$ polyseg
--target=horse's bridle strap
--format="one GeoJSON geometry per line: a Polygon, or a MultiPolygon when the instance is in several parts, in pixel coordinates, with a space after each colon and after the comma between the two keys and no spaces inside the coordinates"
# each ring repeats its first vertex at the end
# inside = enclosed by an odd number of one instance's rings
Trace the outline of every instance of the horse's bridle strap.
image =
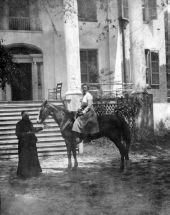
{"type": "Polygon", "coordinates": [[[69,118],[65,123],[60,126],[60,129],[62,133],[71,123],[71,120],[69,118]]]}

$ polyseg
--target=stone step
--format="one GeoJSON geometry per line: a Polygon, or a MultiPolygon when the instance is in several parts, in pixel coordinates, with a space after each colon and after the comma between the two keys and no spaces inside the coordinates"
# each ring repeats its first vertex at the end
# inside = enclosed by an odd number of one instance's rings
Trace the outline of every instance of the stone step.
{"type": "MultiPolygon", "coordinates": [[[[51,127],[47,129],[43,129],[41,134],[37,133],[36,134],[37,136],[42,135],[48,135],[54,133],[60,132],[60,131],[59,127],[54,126],[56,127],[51,127]]],[[[0,130],[0,139],[2,135],[3,136],[6,136],[15,135],[15,127],[12,128],[14,129],[7,129],[6,127],[6,131],[4,128],[4,130],[0,130]]]]}
{"type": "MultiPolygon", "coordinates": [[[[16,123],[21,119],[15,120],[16,119],[12,119],[7,121],[6,120],[2,120],[0,123],[0,127],[4,125],[16,125],[16,123]]],[[[48,124],[54,123],[54,119],[47,119],[45,122],[48,124]]],[[[31,119],[32,123],[35,124],[36,124],[37,120],[38,119],[31,119]]]]}
{"type": "MultiPolygon", "coordinates": [[[[50,145],[45,144],[47,143],[42,142],[38,142],[37,145],[38,148],[49,148],[56,147],[54,148],[62,147],[66,147],[65,142],[60,143],[54,142],[50,142],[50,145]]],[[[17,151],[18,147],[18,143],[14,143],[16,144],[10,145],[11,144],[1,145],[0,150],[1,151],[3,151],[5,148],[6,150],[13,149],[11,150],[16,149],[17,151]]]]}
{"type": "MultiPolygon", "coordinates": [[[[10,111],[12,112],[6,111],[7,112],[1,111],[0,112],[0,117],[3,116],[1,117],[6,116],[8,117],[9,115],[10,117],[17,116],[21,117],[21,112],[17,111],[19,112],[10,111]]],[[[35,112],[34,110],[32,111],[28,111],[30,115],[38,115],[39,112],[36,108],[35,112]]]]}
{"type": "MultiPolygon", "coordinates": [[[[43,158],[51,156],[64,155],[66,154],[66,149],[62,150],[58,149],[57,150],[49,151],[47,150],[42,152],[38,152],[38,156],[41,158],[42,156],[43,158]]],[[[18,159],[18,155],[15,151],[15,153],[13,153],[9,151],[9,153],[4,153],[0,155],[0,160],[5,160],[14,159],[18,159]]],[[[78,152],[78,149],[77,150],[78,152]]]]}
{"type": "MultiPolygon", "coordinates": [[[[36,133],[37,138],[42,137],[56,137],[56,138],[60,136],[61,136],[61,135],[60,131],[56,132],[50,132],[36,133]]],[[[0,138],[0,142],[7,139],[16,139],[17,138],[15,134],[15,133],[10,135],[6,134],[7,135],[1,135],[0,138]]]]}
{"type": "MultiPolygon", "coordinates": [[[[50,152],[65,151],[66,151],[66,146],[56,146],[54,147],[45,147],[47,148],[42,147],[38,147],[38,154],[41,153],[50,152]]],[[[18,149],[16,148],[11,148],[7,149],[4,149],[0,150],[1,156],[10,154],[13,155],[11,154],[16,154],[17,156],[18,152],[18,149]]]]}
{"type": "MultiPolygon", "coordinates": [[[[38,138],[38,142],[45,142],[58,141],[56,142],[62,141],[63,143],[64,139],[61,137],[63,136],[60,136],[56,137],[40,137],[38,138]]],[[[12,144],[18,142],[17,138],[15,139],[11,139],[1,140],[0,145],[7,144],[12,144]]]]}
{"type": "MultiPolygon", "coordinates": [[[[13,125],[9,124],[8,126],[8,124],[6,125],[0,126],[0,131],[2,131],[2,132],[7,130],[12,131],[10,130],[15,130],[16,126],[17,125],[13,125]]],[[[56,123],[47,123],[48,127],[48,129],[46,129],[46,131],[55,129],[59,129],[59,128],[56,123]]],[[[34,127],[38,127],[38,125],[34,125],[34,127]]]]}
{"type": "MultiPolygon", "coordinates": [[[[15,119],[16,122],[20,120],[21,120],[22,117],[21,116],[17,116],[13,115],[14,116],[8,116],[4,115],[0,117],[1,121],[14,121],[15,119]]],[[[38,114],[34,115],[30,115],[29,117],[31,121],[34,120],[32,121],[36,122],[38,115],[38,114]]],[[[46,120],[46,122],[54,122],[54,120],[50,115],[46,120]]]]}
{"type": "MultiPolygon", "coordinates": [[[[31,122],[32,122],[34,127],[37,127],[42,126],[36,123],[39,111],[39,109],[42,103],[42,101],[38,102],[6,102],[4,103],[0,102],[0,155],[0,159],[2,158],[6,159],[13,158],[17,158],[18,156],[18,140],[15,134],[16,124],[21,118],[21,111],[26,109],[29,113],[31,122]]],[[[46,119],[46,124],[49,126],[43,130],[37,133],[36,132],[37,139],[38,137],[37,147],[39,156],[46,156],[63,153],[61,154],[66,154],[66,148],[64,139],[63,139],[59,128],[57,124],[52,117],[48,117],[50,118],[46,119]]],[[[51,102],[52,104],[62,106],[62,102],[51,102]]]]}

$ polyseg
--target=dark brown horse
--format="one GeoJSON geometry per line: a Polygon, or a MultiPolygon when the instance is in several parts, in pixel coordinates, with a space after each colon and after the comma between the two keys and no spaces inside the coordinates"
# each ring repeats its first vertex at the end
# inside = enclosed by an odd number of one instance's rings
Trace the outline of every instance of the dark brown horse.
{"type": "MultiPolygon", "coordinates": [[[[123,170],[124,168],[124,159],[128,162],[129,158],[128,154],[131,140],[130,135],[130,130],[128,125],[124,118],[116,114],[112,115],[106,115],[98,116],[99,130],[101,131],[95,135],[90,138],[92,139],[96,139],[102,137],[106,137],[113,141],[119,150],[121,157],[121,162],[120,169],[123,170]]],[[[78,165],[78,164],[76,156],[76,142],[75,138],[76,138],[75,134],[72,130],[72,126],[74,121],[75,112],[71,112],[62,107],[53,105],[45,101],[43,103],[39,112],[39,115],[37,121],[39,123],[44,123],[45,120],[50,114],[59,126],[61,131],[62,136],[65,140],[67,150],[68,158],[68,168],[71,168],[72,166],[71,158],[71,154],[73,154],[74,160],[74,165],[75,169],[78,165]]]]}

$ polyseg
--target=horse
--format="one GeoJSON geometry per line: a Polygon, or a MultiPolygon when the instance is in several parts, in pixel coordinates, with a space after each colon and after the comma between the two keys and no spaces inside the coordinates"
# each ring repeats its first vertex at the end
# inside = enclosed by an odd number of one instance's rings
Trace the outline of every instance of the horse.
{"type": "MultiPolygon", "coordinates": [[[[91,140],[93,140],[102,137],[106,137],[115,143],[120,153],[121,159],[120,166],[120,170],[123,171],[124,169],[124,161],[129,161],[129,154],[128,156],[131,139],[130,130],[129,126],[126,121],[121,115],[117,114],[112,114],[110,115],[105,115],[97,116],[97,118],[99,125],[99,133],[96,134],[91,136],[91,140]]],[[[63,138],[64,138],[67,150],[68,162],[68,169],[72,168],[72,162],[71,157],[73,153],[74,161],[74,165],[73,169],[78,167],[78,163],[76,153],[76,145],[77,147],[76,139],[76,135],[74,131],[72,131],[72,126],[74,122],[75,118],[75,112],[71,111],[68,111],[66,108],[59,106],[54,105],[50,103],[49,104],[47,100],[42,103],[42,104],[38,114],[37,123],[41,123],[45,124],[44,120],[45,121],[49,115],[52,116],[55,121],[58,125],[60,129],[63,138]]]]}

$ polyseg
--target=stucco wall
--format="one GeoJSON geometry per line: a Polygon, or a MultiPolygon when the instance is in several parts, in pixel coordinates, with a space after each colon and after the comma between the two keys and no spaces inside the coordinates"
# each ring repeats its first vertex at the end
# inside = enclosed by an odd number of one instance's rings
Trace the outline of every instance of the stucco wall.
{"type": "Polygon", "coordinates": [[[170,132],[170,104],[168,103],[154,103],[153,105],[154,121],[154,129],[157,130],[160,128],[160,122],[164,124],[166,129],[168,129],[170,132]]]}
{"type": "MultiPolygon", "coordinates": [[[[97,49],[98,51],[98,65],[99,73],[102,77],[101,78],[102,83],[108,83],[112,81],[113,83],[115,75],[115,70],[121,70],[117,68],[121,66],[121,63],[117,64],[116,63],[117,44],[118,42],[118,22],[117,5],[117,1],[112,1],[108,4],[109,10],[108,15],[107,13],[104,9],[100,9],[100,5],[101,6],[99,1],[96,2],[98,2],[97,7],[97,22],[83,22],[79,21],[79,26],[80,32],[79,30],[80,38],[80,49],[97,49]],[[108,24],[108,33],[106,29],[107,26],[106,19],[110,19],[112,23],[108,24]],[[102,74],[100,73],[104,71],[104,78],[102,74]],[[114,25],[116,27],[111,27],[114,25]]],[[[107,3],[103,6],[107,8],[107,3]]]]}
{"type": "MultiPolygon", "coordinates": [[[[55,87],[56,83],[63,82],[63,95],[67,90],[67,80],[66,57],[66,52],[64,34],[64,23],[62,9],[62,0],[50,1],[50,5],[43,5],[41,0],[39,0],[39,15],[42,25],[42,31],[0,31],[0,37],[5,40],[4,44],[21,43],[25,43],[34,45],[41,49],[43,53],[44,71],[44,97],[47,98],[48,89],[55,87]]],[[[105,76],[104,78],[104,82],[122,81],[122,37],[118,21],[118,11],[117,0],[109,1],[108,15],[105,10],[100,9],[100,1],[98,1],[97,12],[98,22],[79,22],[79,31],[80,49],[98,49],[98,62],[99,72],[104,71],[105,76]],[[106,25],[106,18],[111,19],[112,23],[109,26],[109,30],[107,33],[104,28],[106,25]],[[99,40],[99,37],[104,32],[106,36],[99,40]],[[115,27],[111,28],[113,24],[115,27]]],[[[126,60],[129,65],[129,61],[133,62],[133,58],[136,52],[132,52],[133,47],[130,44],[130,36],[133,30],[134,29],[130,29],[131,24],[136,25],[134,30],[137,38],[143,33],[144,45],[143,49],[146,48],[155,50],[159,50],[160,62],[160,89],[149,90],[154,94],[153,100],[156,102],[165,102],[167,93],[166,85],[165,56],[164,25],[164,21],[163,12],[160,5],[161,0],[158,0],[158,19],[154,20],[147,24],[144,24],[140,16],[128,24],[125,32],[126,42],[125,40],[126,52],[126,60]],[[142,29],[138,27],[139,21],[142,29]]],[[[135,8],[135,14],[141,14],[142,9],[141,4],[137,1],[133,1],[133,7],[135,8]],[[138,6],[134,6],[135,2],[138,6]]],[[[128,81],[132,78],[133,74],[131,65],[128,70],[129,74],[128,81]]],[[[139,57],[143,59],[144,57],[144,49],[139,57]]],[[[143,67],[146,65],[140,65],[143,67]]]]}
{"type": "Polygon", "coordinates": [[[144,43],[145,49],[147,49],[154,50],[159,52],[159,58],[160,72],[159,70],[160,77],[159,75],[160,80],[160,84],[159,89],[152,89],[148,91],[153,94],[153,101],[156,102],[167,102],[167,88],[166,69],[166,62],[165,35],[165,30],[164,15],[164,11],[161,5],[161,1],[159,0],[157,2],[157,12],[158,18],[146,24],[143,24],[143,34],[145,35],[144,38],[144,43]]]}

